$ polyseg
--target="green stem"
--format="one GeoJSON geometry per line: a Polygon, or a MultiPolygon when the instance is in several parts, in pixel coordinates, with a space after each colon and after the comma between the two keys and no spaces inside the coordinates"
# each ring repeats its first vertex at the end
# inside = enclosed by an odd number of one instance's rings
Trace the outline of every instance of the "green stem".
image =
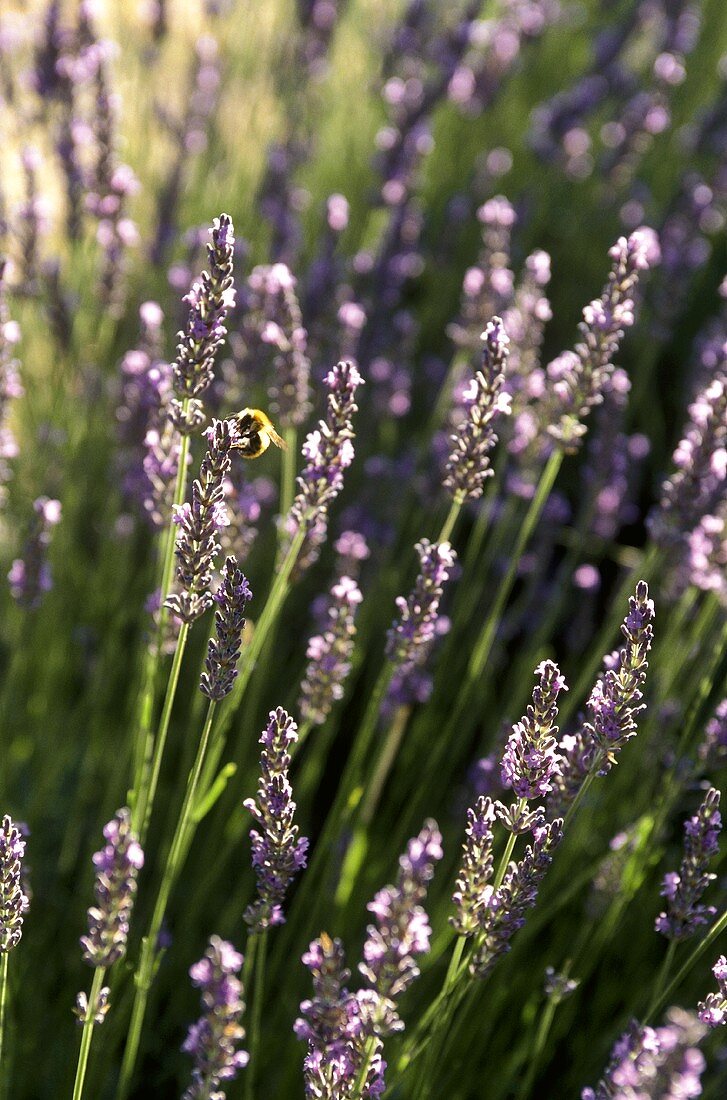
{"type": "Polygon", "coordinates": [[[105,969],[101,967],[95,969],[87,1005],[87,1010],[83,1022],[83,1028],[73,1091],[73,1100],[81,1100],[82,1096],[93,1034],[97,1002],[105,974],[105,969]]]}
{"type": "MultiPolygon", "coordinates": [[[[541,1015],[532,1050],[527,1058],[527,1069],[525,1078],[518,1092],[519,1100],[527,1100],[530,1094],[542,1054],[545,1048],[557,1007],[561,1002],[556,996],[550,996],[541,1015]]],[[[570,963],[563,968],[563,976],[567,978],[570,971],[570,963]]]]}
{"type": "MultiPolygon", "coordinates": [[[[254,1073],[259,1061],[259,1054],[262,1012],[263,1005],[268,933],[266,929],[254,937],[258,941],[255,959],[255,970],[249,1045],[249,1061],[246,1072],[245,1083],[245,1100],[253,1100],[254,1094],[254,1073]]],[[[251,1000],[248,990],[248,1002],[251,1000]]]]}
{"type": "Polygon", "coordinates": [[[563,458],[562,451],[556,450],[550,457],[542,474],[536,491],[518,535],[510,557],[510,564],[505,576],[498,586],[497,596],[491,608],[484,626],[479,636],[470,660],[467,672],[467,678],[470,683],[479,679],[487,663],[498,626],[512,590],[522,556],[556,480],[563,458]]]}
{"type": "Polygon", "coordinates": [[[650,1007],[649,1011],[643,1021],[644,1026],[650,1023],[666,1003],[696,962],[716,938],[727,929],[727,909],[717,920],[702,941],[696,946],[670,983],[650,1007]]]}
{"type": "Polygon", "coordinates": [[[294,498],[296,469],[297,433],[296,427],[292,426],[285,429],[283,434],[286,445],[283,455],[281,477],[280,510],[281,516],[287,516],[294,498]]]}
{"type": "MultiPolygon", "coordinates": [[[[171,517],[165,533],[159,584],[160,604],[154,642],[145,650],[139,708],[134,727],[137,731],[134,750],[134,777],[133,781],[134,795],[132,801],[135,823],[143,823],[144,818],[136,812],[136,803],[148,780],[148,766],[152,753],[153,733],[152,726],[156,677],[162,650],[168,615],[165,606],[165,602],[171,588],[174,569],[174,554],[176,542],[176,527],[171,517]]],[[[187,460],[190,447],[190,436],[182,435],[172,506],[172,516],[175,507],[182,504],[186,493],[187,460]]],[[[189,399],[183,399],[182,414],[186,414],[189,399]]]]}
{"type": "Polygon", "coordinates": [[[176,645],[158,730],[156,735],[150,767],[146,773],[143,784],[137,793],[133,825],[137,829],[142,847],[145,841],[157,788],[172,711],[180,676],[181,667],[189,632],[189,623],[182,623],[176,645]]]}
{"type": "Polygon", "coordinates": [[[422,1060],[415,1096],[420,1093],[432,1079],[442,1042],[446,1037],[453,1007],[450,997],[450,993],[459,980],[462,957],[467,941],[465,936],[460,935],[455,944],[441,991],[442,1009],[436,1016],[436,1023],[428,1044],[426,1057],[422,1060]]]}
{"type": "Polygon", "coordinates": [[[376,1048],[377,1041],[375,1037],[370,1037],[367,1041],[364,1050],[363,1059],[356,1078],[352,1096],[352,1100],[361,1100],[371,1064],[376,1048]]]}
{"type": "Polygon", "coordinates": [[[563,832],[565,833],[573,818],[577,809],[593,782],[601,763],[601,757],[599,756],[586,776],[573,801],[567,811],[563,821],[563,832]]]}
{"type": "Polygon", "coordinates": [[[464,501],[458,494],[453,500],[446,519],[436,541],[439,544],[448,541],[453,531],[462,508],[464,501]]]}
{"type": "Polygon", "coordinates": [[[9,952],[5,951],[2,955],[0,962],[0,1094],[5,1095],[6,1074],[3,1059],[4,1040],[8,979],[9,952]]]}
{"type": "MultiPolygon", "coordinates": [[[[511,832],[508,837],[505,849],[503,852],[493,884],[493,891],[497,891],[501,885],[508,867],[514,848],[516,841],[516,834],[511,832]]],[[[519,810],[521,808],[525,800],[520,800],[519,810]]]]}
{"type": "Polygon", "coordinates": [[[141,953],[135,976],[136,989],[131,1020],[127,1036],[117,1096],[122,1100],[128,1095],[137,1058],[143,1024],[149,995],[154,975],[157,943],[171,893],[182,867],[195,828],[194,813],[196,799],[216,708],[216,701],[210,701],[196,756],[188,781],[182,806],[167,858],[158,894],[147,934],[143,939],[141,953]]]}
{"type": "Polygon", "coordinates": [[[658,975],[655,983],[652,995],[647,1012],[647,1017],[652,1016],[654,1007],[658,1002],[672,968],[676,949],[676,940],[670,940],[658,975]]]}

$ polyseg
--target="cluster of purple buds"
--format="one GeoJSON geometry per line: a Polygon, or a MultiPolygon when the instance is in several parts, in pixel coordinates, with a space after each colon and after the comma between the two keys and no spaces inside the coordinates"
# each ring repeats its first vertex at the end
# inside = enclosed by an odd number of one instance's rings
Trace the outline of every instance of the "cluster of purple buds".
{"type": "Polygon", "coordinates": [[[210,588],[215,557],[220,549],[218,531],[227,524],[223,483],[231,465],[230,452],[236,438],[236,422],[232,420],[215,421],[206,433],[208,448],[201,464],[199,477],[192,485],[192,501],[176,507],[174,521],[179,529],[175,551],[177,562],[176,579],[179,590],[168,597],[165,606],[178,618],[187,623],[195,621],[214,603],[210,588]]]}
{"type": "Polygon", "coordinates": [[[457,912],[449,920],[459,935],[472,936],[479,928],[481,915],[489,895],[489,882],[493,872],[493,827],[496,817],[495,804],[490,797],[480,796],[474,806],[467,809],[467,820],[462,862],[456,882],[456,889],[452,897],[457,912]]]}
{"type": "Polygon", "coordinates": [[[383,1094],[386,1064],[381,1057],[382,1042],[377,1036],[371,1052],[372,1011],[377,997],[369,991],[350,992],[346,985],[351,973],[346,966],[342,942],[323,933],[313,942],[301,960],[312,974],[314,996],[300,1004],[301,1016],[295,1021],[294,1033],[309,1044],[304,1066],[305,1096],[311,1100],[347,1100],[354,1097],[354,1091],[365,1057],[369,1056],[369,1068],[359,1097],[372,1098],[383,1094]]]}
{"type": "Polygon", "coordinates": [[[698,1015],[700,1020],[710,1028],[714,1028],[727,1023],[727,958],[720,956],[713,967],[713,974],[718,985],[718,993],[708,993],[704,1001],[698,1003],[698,1015]]]}
{"type": "Polygon", "coordinates": [[[560,757],[557,740],[557,698],[560,692],[568,689],[557,665],[547,659],[536,668],[535,673],[539,680],[533,691],[532,701],[521,721],[515,724],[508,739],[501,765],[501,774],[503,787],[512,789],[518,801],[499,815],[508,829],[515,833],[529,832],[537,822],[540,810],[528,810],[524,803],[545,798],[553,788],[553,778],[560,774],[560,757]]]}
{"type": "Polygon", "coordinates": [[[695,1015],[673,1007],[667,1014],[667,1023],[658,1028],[641,1027],[634,1021],[615,1045],[605,1074],[595,1089],[586,1088],[581,1091],[581,1100],[671,1100],[702,1096],[701,1078],[706,1062],[698,1047],[705,1033],[705,1028],[695,1015]]]}
{"type": "Polygon", "coordinates": [[[358,585],[350,576],[342,575],[331,588],[326,614],[326,621],[321,632],[310,638],[306,652],[308,664],[301,686],[299,708],[302,719],[314,725],[321,725],[326,719],[334,703],[343,697],[344,685],[350,671],[356,632],[355,619],[357,609],[363,598],[358,585]]]}
{"type": "Polygon", "coordinates": [[[538,249],[526,257],[523,273],[515,289],[512,304],[502,313],[505,329],[512,341],[505,389],[514,395],[523,389],[530,398],[536,396],[543,383],[543,375],[540,366],[540,356],[545,326],[552,316],[550,302],[545,292],[551,277],[551,262],[548,252],[538,249]]]}
{"type": "Polygon", "coordinates": [[[409,598],[397,597],[395,602],[400,614],[387,633],[386,656],[397,672],[409,671],[425,658],[437,634],[437,624],[440,617],[439,607],[446,583],[456,560],[456,554],[448,542],[433,544],[425,538],[415,545],[420,561],[420,570],[409,598]]]}
{"type": "Polygon", "coordinates": [[[24,394],[19,374],[19,363],[13,351],[21,336],[19,325],[11,319],[7,305],[5,292],[7,267],[6,261],[0,258],[0,503],[4,497],[4,486],[10,475],[8,460],[15,458],[18,452],[18,446],[8,422],[11,402],[24,394]]]}
{"type": "Polygon", "coordinates": [[[310,362],[307,353],[307,337],[296,292],[296,281],[289,269],[284,263],[254,267],[248,278],[246,308],[242,335],[248,352],[258,373],[267,359],[272,359],[272,379],[268,389],[271,411],[280,427],[298,426],[305,422],[310,410],[309,389],[310,362]]]}
{"type": "Polygon", "coordinates": [[[261,772],[256,799],[245,799],[244,806],[252,815],[257,826],[251,830],[252,860],[257,879],[258,898],[245,912],[244,917],[252,932],[257,932],[285,922],[282,903],[289,886],[296,874],[306,866],[308,839],[298,836],[299,828],[293,822],[296,807],[288,775],[291,759],[290,751],[298,736],[296,723],[284,709],[270,711],[268,724],[259,739],[263,747],[260,759],[261,772]]]}
{"type": "Polygon", "coordinates": [[[178,334],[179,341],[175,359],[172,365],[172,383],[175,396],[170,403],[170,418],[179,431],[189,434],[200,426],[204,418],[200,397],[212,381],[215,355],[226,337],[225,317],[234,304],[233,269],[234,235],[232,221],[228,214],[222,214],[212,222],[212,242],[208,246],[209,271],[205,270],[199,281],[194,283],[185,300],[189,308],[186,330],[178,334]]]}
{"type": "Polygon", "coordinates": [[[47,227],[47,205],[38,190],[38,174],[42,165],[41,153],[34,147],[26,146],[21,156],[25,188],[25,199],[17,211],[16,226],[19,248],[19,267],[18,290],[25,295],[34,295],[39,290],[39,258],[41,238],[47,227]]]}
{"type": "Polygon", "coordinates": [[[9,816],[5,815],[0,826],[0,953],[5,954],[17,946],[21,938],[24,915],[29,908],[29,900],[23,890],[22,873],[22,862],[25,852],[25,841],[22,833],[9,816]]]}
{"type": "Polygon", "coordinates": [[[489,455],[498,438],[493,429],[493,422],[499,414],[509,415],[511,397],[502,391],[509,348],[509,340],[499,317],[494,317],[482,334],[484,345],[482,355],[482,367],[471,380],[463,396],[464,417],[451,438],[452,449],[447,462],[444,486],[457,502],[482,496],[484,484],[492,472],[489,455]]]}
{"type": "Polygon", "coordinates": [[[712,717],[707,724],[702,742],[699,747],[698,755],[700,762],[706,771],[710,771],[715,768],[724,766],[727,761],[727,697],[719,703],[712,717]]]}
{"type": "Polygon", "coordinates": [[[229,694],[236,678],[247,602],[253,597],[247,580],[233,557],[228,557],[223,568],[221,583],[213,598],[217,606],[215,614],[215,637],[209,640],[205,668],[200,681],[200,690],[212,701],[219,702],[229,694]]]}
{"type": "Polygon", "coordinates": [[[327,57],[342,8],[341,0],[298,0],[296,7],[299,25],[298,64],[304,66],[310,79],[315,81],[320,80],[325,76],[328,68],[327,57]]]}
{"type": "Polygon", "coordinates": [[[131,827],[131,814],[127,808],[122,808],[103,829],[106,845],[93,855],[93,863],[97,870],[94,890],[96,905],[88,910],[89,933],[81,938],[84,961],[96,968],[108,968],[125,955],[131,915],[137,887],[136,878],[144,862],[144,855],[138,840],[131,827]]]}
{"type": "Polygon", "coordinates": [[[548,797],[548,815],[563,814],[575,798],[590,774],[605,775],[616,762],[616,753],[637,734],[637,718],[646,707],[641,702],[648,665],[647,657],[653,640],[654,604],[649,597],[646,581],[638,581],[634,597],[629,597],[629,609],[620,630],[627,644],[604,659],[605,671],[594,687],[588,702],[591,720],[583,723],[575,734],[563,734],[559,747],[561,758],[560,774],[554,777],[553,789],[548,797]]]}
{"type": "Polygon", "coordinates": [[[61,505],[59,501],[42,496],[36,499],[33,504],[34,514],[30,530],[25,543],[22,557],[14,560],[8,574],[8,578],[11,595],[25,609],[34,610],[39,607],[44,596],[53,586],[52,575],[48,555],[52,529],[61,521],[61,505]]]}
{"type": "Polygon", "coordinates": [[[546,373],[549,390],[548,400],[552,407],[548,433],[567,454],[577,451],[586,429],[582,421],[592,407],[600,403],[603,391],[614,369],[613,360],[625,331],[635,323],[635,308],[633,295],[641,271],[647,270],[658,258],[658,246],[652,230],[642,229],[634,232],[628,239],[620,238],[608,253],[613,261],[608,281],[601,296],[583,309],[583,321],[579,324],[581,339],[572,352],[566,352],[548,365],[546,373]]]}
{"type": "Polygon", "coordinates": [[[240,1022],[244,1009],[242,984],[238,976],[243,966],[243,956],[236,951],[231,944],[216,936],[211,936],[203,958],[189,969],[193,985],[201,991],[202,1015],[190,1028],[181,1049],[195,1059],[191,1083],[183,1095],[183,1100],[225,1100],[226,1093],[219,1088],[221,1083],[235,1078],[239,1070],[247,1065],[250,1056],[238,1047],[245,1037],[245,1032],[240,1022]]]}
{"type": "Polygon", "coordinates": [[[305,536],[298,558],[299,568],[305,568],[316,560],[327,533],[329,506],[342,490],[344,481],[344,472],[353,462],[354,455],[352,418],[356,411],[355,394],[358,387],[364,382],[353,362],[341,361],[326,376],[328,391],[326,419],[320,421],[317,429],[308,434],[302,450],[306,463],[297,480],[298,490],[287,521],[287,529],[291,540],[302,528],[305,536]]]}
{"type": "Polygon", "coordinates": [[[681,941],[690,937],[717,912],[714,906],[700,904],[701,897],[716,875],[708,870],[710,860],[719,852],[719,835],[722,823],[719,809],[720,792],[711,787],[697,813],[685,823],[684,853],[679,871],[666,873],[660,893],[667,899],[667,910],[659,914],[654,927],[669,940],[681,941]]]}
{"type": "Polygon", "coordinates": [[[260,518],[265,508],[272,508],[277,500],[277,486],[272,480],[264,476],[248,480],[245,475],[245,471],[235,471],[234,467],[223,483],[224,495],[228,511],[229,525],[222,530],[220,534],[223,552],[226,556],[234,556],[240,564],[248,557],[257,537],[260,518]]]}
{"type": "Polygon", "coordinates": [[[513,298],[514,276],[510,266],[510,246],[511,230],[516,220],[515,210],[504,196],[497,196],[487,201],[476,213],[483,226],[483,246],[475,266],[468,269],[464,276],[459,320],[447,328],[447,333],[457,346],[473,350],[479,348],[481,331],[490,319],[503,314],[512,304],[513,298]]]}
{"type": "Polygon", "coordinates": [[[723,514],[727,490],[727,343],[721,348],[721,359],[712,378],[689,408],[689,422],[673,457],[675,472],[664,482],[658,507],[649,518],[649,529],[656,542],[678,559],[686,552],[699,559],[700,552],[708,562],[710,556],[709,547],[704,549],[704,540],[722,534],[723,514]]]}
{"type": "Polygon", "coordinates": [[[486,884],[476,899],[471,895],[469,899],[474,905],[472,911],[477,920],[476,938],[469,966],[472,975],[482,979],[488,975],[499,958],[510,950],[510,942],[517,931],[524,925],[527,912],[535,906],[540,886],[552,861],[552,854],[562,838],[562,819],[557,819],[547,825],[535,827],[532,834],[532,844],[528,845],[521,860],[510,864],[498,889],[486,884]]]}
{"type": "Polygon", "coordinates": [[[566,973],[557,972],[552,966],[548,966],[545,971],[544,992],[549,1001],[555,1005],[559,1004],[573,993],[578,987],[580,983],[579,980],[569,978],[566,973]]]}
{"type": "Polygon", "coordinates": [[[400,858],[396,885],[384,887],[367,906],[376,919],[376,925],[368,925],[364,948],[364,961],[358,966],[379,999],[373,1023],[375,1033],[380,1036],[401,1030],[403,1025],[396,1010],[396,1001],[420,973],[415,958],[428,952],[431,931],[427,915],[422,906],[437,862],[442,858],[441,835],[435,822],[429,819],[417,836],[410,841],[406,851],[400,858]]]}

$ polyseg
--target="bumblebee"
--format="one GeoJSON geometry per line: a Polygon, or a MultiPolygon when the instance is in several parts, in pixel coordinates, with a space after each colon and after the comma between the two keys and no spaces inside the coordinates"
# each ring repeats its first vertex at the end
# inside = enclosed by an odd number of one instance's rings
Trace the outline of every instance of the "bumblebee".
{"type": "Polygon", "coordinates": [[[276,431],[268,416],[261,409],[245,408],[235,415],[240,439],[233,444],[232,449],[240,452],[241,456],[246,459],[255,459],[264,453],[272,443],[281,450],[287,450],[287,445],[282,437],[276,431]]]}

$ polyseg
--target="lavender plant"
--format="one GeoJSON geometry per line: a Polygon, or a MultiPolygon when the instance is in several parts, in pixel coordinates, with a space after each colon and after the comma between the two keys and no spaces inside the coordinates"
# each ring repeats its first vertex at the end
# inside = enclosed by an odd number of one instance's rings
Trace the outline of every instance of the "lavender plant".
{"type": "Polygon", "coordinates": [[[726,599],[724,227],[727,222],[727,113],[724,5],[662,0],[571,9],[553,0],[386,4],[272,1],[241,35],[242,0],[205,0],[187,21],[169,0],[133,5],[5,0],[0,18],[0,568],[0,717],[5,850],[0,979],[0,1094],[23,1100],[61,1094],[134,1100],[149,1090],[180,1096],[438,1097],[564,1095],[615,1097],[724,1095],[727,1079],[718,1028],[727,1019],[724,948],[727,913],[718,838],[725,771],[726,599]],[[99,805],[128,806],[107,825],[82,952],[93,975],[70,1020],[86,872],[99,805]]]}

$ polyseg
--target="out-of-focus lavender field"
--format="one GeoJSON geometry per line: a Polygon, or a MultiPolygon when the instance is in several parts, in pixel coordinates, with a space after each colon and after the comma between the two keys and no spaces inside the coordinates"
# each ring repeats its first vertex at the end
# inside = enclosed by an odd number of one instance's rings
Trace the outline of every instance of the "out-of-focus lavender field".
{"type": "Polygon", "coordinates": [[[0,1100],[115,1098],[389,1100],[720,1099],[727,1088],[727,899],[719,801],[727,766],[727,17],[724,0],[131,0],[0,0],[0,815],[0,1100]]]}

